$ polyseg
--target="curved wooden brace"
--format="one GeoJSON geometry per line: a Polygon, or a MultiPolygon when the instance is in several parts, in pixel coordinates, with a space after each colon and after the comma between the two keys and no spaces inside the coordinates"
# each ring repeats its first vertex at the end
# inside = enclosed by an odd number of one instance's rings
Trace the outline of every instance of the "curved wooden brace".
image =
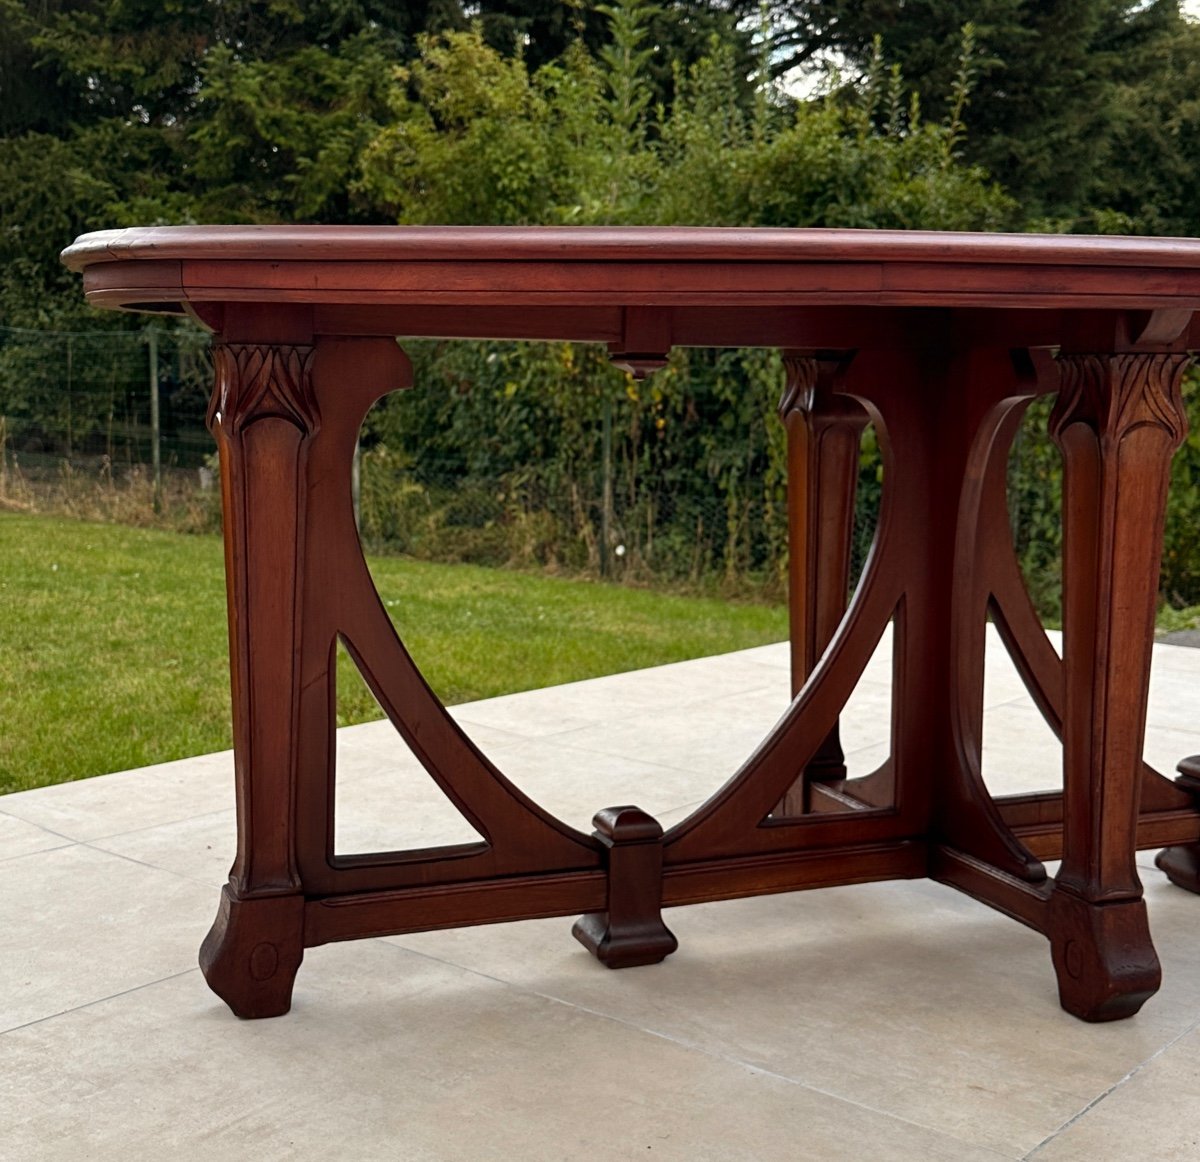
{"type": "MultiPolygon", "coordinates": [[[[820,358],[790,350],[782,356],[787,379],[778,410],[786,434],[788,507],[788,593],[792,697],[799,691],[845,614],[850,574],[851,548],[861,438],[869,417],[861,405],[838,390],[847,361],[844,356],[820,358]]],[[[831,802],[820,791],[845,782],[846,766],[836,722],[830,735],[772,814],[777,818],[800,816],[831,802]]]]}
{"type": "MultiPolygon", "coordinates": [[[[788,850],[795,846],[795,827],[817,828],[834,843],[843,835],[861,834],[864,813],[770,817],[772,810],[824,743],[874,652],[893,614],[902,619],[904,571],[902,554],[896,552],[892,533],[898,501],[887,422],[879,407],[867,398],[858,398],[877,429],[885,465],[880,517],[875,537],[855,593],[837,631],[785,714],[737,772],[708,800],[664,836],[664,860],[668,865],[698,858],[788,850]]],[[[893,822],[881,818],[880,836],[896,829],[893,822]]],[[[885,809],[880,816],[895,815],[885,809]]]]}
{"type": "MultiPolygon", "coordinates": [[[[1038,710],[1056,737],[1062,739],[1063,661],[1049,639],[1034,606],[1019,565],[1009,523],[1005,490],[994,488],[988,491],[986,506],[980,510],[979,524],[989,531],[983,542],[985,549],[984,578],[990,592],[988,605],[1002,642],[1038,710]]],[[[1141,790],[1143,807],[1163,810],[1190,806],[1193,798],[1166,776],[1143,761],[1141,790]]],[[[1053,374],[1056,381],[1048,389],[1057,388],[1057,364],[1044,372],[1039,366],[1039,376],[1053,374]]],[[[1014,417],[1014,424],[1023,416],[1023,406],[1014,417]]],[[[1001,472],[999,462],[993,471],[1001,472]]]]}
{"type": "Polygon", "coordinates": [[[669,864],[696,858],[787,850],[795,847],[794,827],[821,827],[835,843],[841,832],[861,835],[862,813],[845,816],[829,814],[768,818],[772,809],[824,741],[866,667],[894,611],[900,616],[901,596],[880,567],[871,578],[866,577],[832,643],[783,717],[730,780],[696,811],[664,836],[664,861],[669,864]]]}
{"type": "Polygon", "coordinates": [[[300,817],[306,829],[300,845],[303,878],[310,891],[340,891],[459,881],[533,871],[598,868],[603,858],[596,841],[550,815],[513,785],[477,748],[426,683],[395,630],[371,578],[354,523],[349,473],[358,432],[371,404],[391,390],[411,383],[411,365],[393,340],[319,340],[311,374],[316,401],[336,396],[339,404],[323,409],[328,419],[310,446],[308,527],[302,653],[300,817]],[[327,776],[334,763],[335,645],[340,636],[380,705],[427,772],[487,842],[410,851],[334,857],[332,782],[327,776]]]}
{"type": "MultiPolygon", "coordinates": [[[[1062,736],[1063,674],[1061,658],[1048,638],[1030,598],[1010,542],[1008,553],[994,551],[989,607],[1002,641],[1032,699],[1052,732],[1061,742],[1062,736]]],[[[1193,796],[1144,760],[1141,765],[1143,809],[1165,810],[1189,807],[1194,801],[1193,796]]]]}
{"type": "Polygon", "coordinates": [[[1045,879],[1045,867],[1011,834],[986,786],[981,772],[986,616],[991,597],[987,567],[993,541],[1000,534],[1011,547],[1006,503],[1008,454],[1026,408],[1038,391],[1031,364],[1021,355],[1015,359],[1002,350],[974,351],[965,369],[983,409],[975,424],[958,510],[954,570],[957,581],[951,627],[951,655],[955,669],[951,690],[950,721],[955,777],[947,781],[939,812],[939,832],[951,847],[1016,877],[1035,882],[1045,879]]]}

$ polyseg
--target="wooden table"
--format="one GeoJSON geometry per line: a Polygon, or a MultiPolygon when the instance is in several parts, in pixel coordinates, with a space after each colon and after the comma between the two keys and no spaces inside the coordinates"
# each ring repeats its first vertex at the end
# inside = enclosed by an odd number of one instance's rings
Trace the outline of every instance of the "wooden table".
{"type": "Polygon", "coordinates": [[[220,447],[228,581],[238,822],[238,853],[200,960],[211,987],[243,1018],[284,1014],[304,948],[338,940],[579,912],[574,934],[610,968],[659,962],[677,946],[660,913],[667,906],[838,884],[927,876],[966,892],[1047,936],[1065,1009],[1089,1021],[1133,1015],[1161,981],[1134,859],[1135,848],[1170,846],[1159,862],[1181,886],[1200,890],[1200,759],[1173,783],[1142,764],[1142,742],[1168,465],[1187,428],[1180,391],[1191,348],[1200,347],[1200,242],[1125,238],[723,229],[180,227],[89,233],[64,252],[94,305],[135,311],[188,312],[215,333],[211,426],[220,447]],[[672,346],[775,346],[788,352],[782,415],[789,434],[793,701],[783,719],[718,793],[670,831],[631,805],[600,810],[591,836],[554,819],[510,782],[445,712],[398,639],[365,567],[352,516],[350,477],[355,438],[369,405],[412,379],[398,336],[597,341],[639,376],[660,365],[672,346]],[[335,648],[340,638],[403,739],[483,840],[424,850],[341,856],[333,852],[335,648]],[[1008,448],[1030,399],[1058,392],[1050,429],[1064,459],[1064,658],[1048,642],[1024,588],[1013,552],[1004,493],[1008,448]],[[992,798],[980,778],[985,622],[990,615],[1063,749],[1064,792],[992,798]],[[837,737],[837,718],[889,622],[895,630],[891,758],[868,777],[847,778],[837,737]],[[886,483],[876,542],[848,610],[845,599],[854,478],[861,430],[870,421],[879,433],[886,483]],[[1062,858],[1055,878],[1041,861],[1062,858]]]}

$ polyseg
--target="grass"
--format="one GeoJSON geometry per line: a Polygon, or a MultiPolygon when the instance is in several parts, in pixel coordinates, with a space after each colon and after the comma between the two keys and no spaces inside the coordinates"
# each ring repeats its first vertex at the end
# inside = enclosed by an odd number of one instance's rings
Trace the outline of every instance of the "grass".
{"type": "MultiPolygon", "coordinates": [[[[222,749],[229,746],[229,690],[222,553],[218,538],[4,512],[0,516],[0,687],[5,690],[4,727],[0,734],[0,794],[222,749]]],[[[410,651],[443,701],[454,703],[758,645],[786,638],[786,613],[782,608],[655,593],[611,585],[460,565],[440,565],[395,558],[370,558],[376,584],[410,651]]],[[[374,701],[343,658],[339,681],[339,721],[344,724],[380,716],[374,701]]]]}
{"type": "Polygon", "coordinates": [[[1166,606],[1160,609],[1156,621],[1159,634],[1164,634],[1184,630],[1200,629],[1200,605],[1195,605],[1178,609],[1166,606]]]}

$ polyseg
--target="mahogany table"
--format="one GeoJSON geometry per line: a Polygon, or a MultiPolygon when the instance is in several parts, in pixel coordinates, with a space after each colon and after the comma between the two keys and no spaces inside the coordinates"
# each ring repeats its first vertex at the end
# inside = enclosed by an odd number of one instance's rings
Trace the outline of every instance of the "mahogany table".
{"type": "Polygon", "coordinates": [[[1173,783],[1141,761],[1168,462],[1186,433],[1180,386],[1200,332],[1200,242],[1162,239],[743,229],[176,227],[89,233],[64,252],[94,305],[134,311],[187,312],[213,331],[216,378],[209,419],[220,448],[229,604],[238,825],[238,853],[200,960],[209,984],[240,1017],[284,1014],[305,947],[368,936],[578,913],[575,935],[610,968],[659,962],[677,946],[660,913],[667,906],[838,884],[926,876],[964,891],[1047,936],[1064,1008],[1087,1021],[1132,1015],[1160,984],[1134,850],[1169,845],[1159,862],[1177,884],[1200,891],[1200,759],[1186,760],[1173,783]],[[755,752],[705,804],[668,831],[635,806],[601,809],[589,836],[552,817],[511,783],[452,720],[406,653],[373,587],[354,528],[349,477],[356,435],[372,401],[411,382],[411,366],[395,336],[593,341],[639,376],[660,365],[672,346],[775,346],[788,352],[782,415],[789,434],[793,703],[755,752]],[[480,843],[340,856],[333,848],[335,653],[339,639],[423,767],[482,836],[480,843]],[[1004,494],[1008,448],[1030,399],[1058,392],[1050,429],[1064,460],[1064,651],[1060,661],[1033,611],[1015,561],[1004,494]],[[1063,750],[1064,791],[993,799],[979,775],[986,620],[990,615],[1063,750]],[[837,717],[889,623],[896,630],[890,759],[869,776],[848,779],[837,738],[837,717]],[[884,494],[875,544],[848,609],[845,594],[854,479],[861,429],[873,423],[884,455],[884,494]],[[1060,858],[1051,879],[1041,861],[1060,858]]]}

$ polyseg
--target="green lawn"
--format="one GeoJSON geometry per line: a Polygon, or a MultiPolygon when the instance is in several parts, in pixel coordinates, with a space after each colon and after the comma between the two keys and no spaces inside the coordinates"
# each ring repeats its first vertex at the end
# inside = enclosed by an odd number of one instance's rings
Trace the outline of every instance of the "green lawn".
{"type": "MultiPolygon", "coordinates": [[[[0,687],[4,692],[4,720],[0,735],[0,794],[229,747],[228,679],[222,556],[218,539],[7,513],[0,516],[0,687]]],[[[768,643],[786,637],[786,612],[781,608],[659,594],[611,585],[464,566],[435,565],[394,558],[372,558],[371,565],[379,589],[409,649],[442,699],[454,703],[768,643]]],[[[373,701],[344,658],[338,718],[346,724],[379,716],[373,701]]]]}

